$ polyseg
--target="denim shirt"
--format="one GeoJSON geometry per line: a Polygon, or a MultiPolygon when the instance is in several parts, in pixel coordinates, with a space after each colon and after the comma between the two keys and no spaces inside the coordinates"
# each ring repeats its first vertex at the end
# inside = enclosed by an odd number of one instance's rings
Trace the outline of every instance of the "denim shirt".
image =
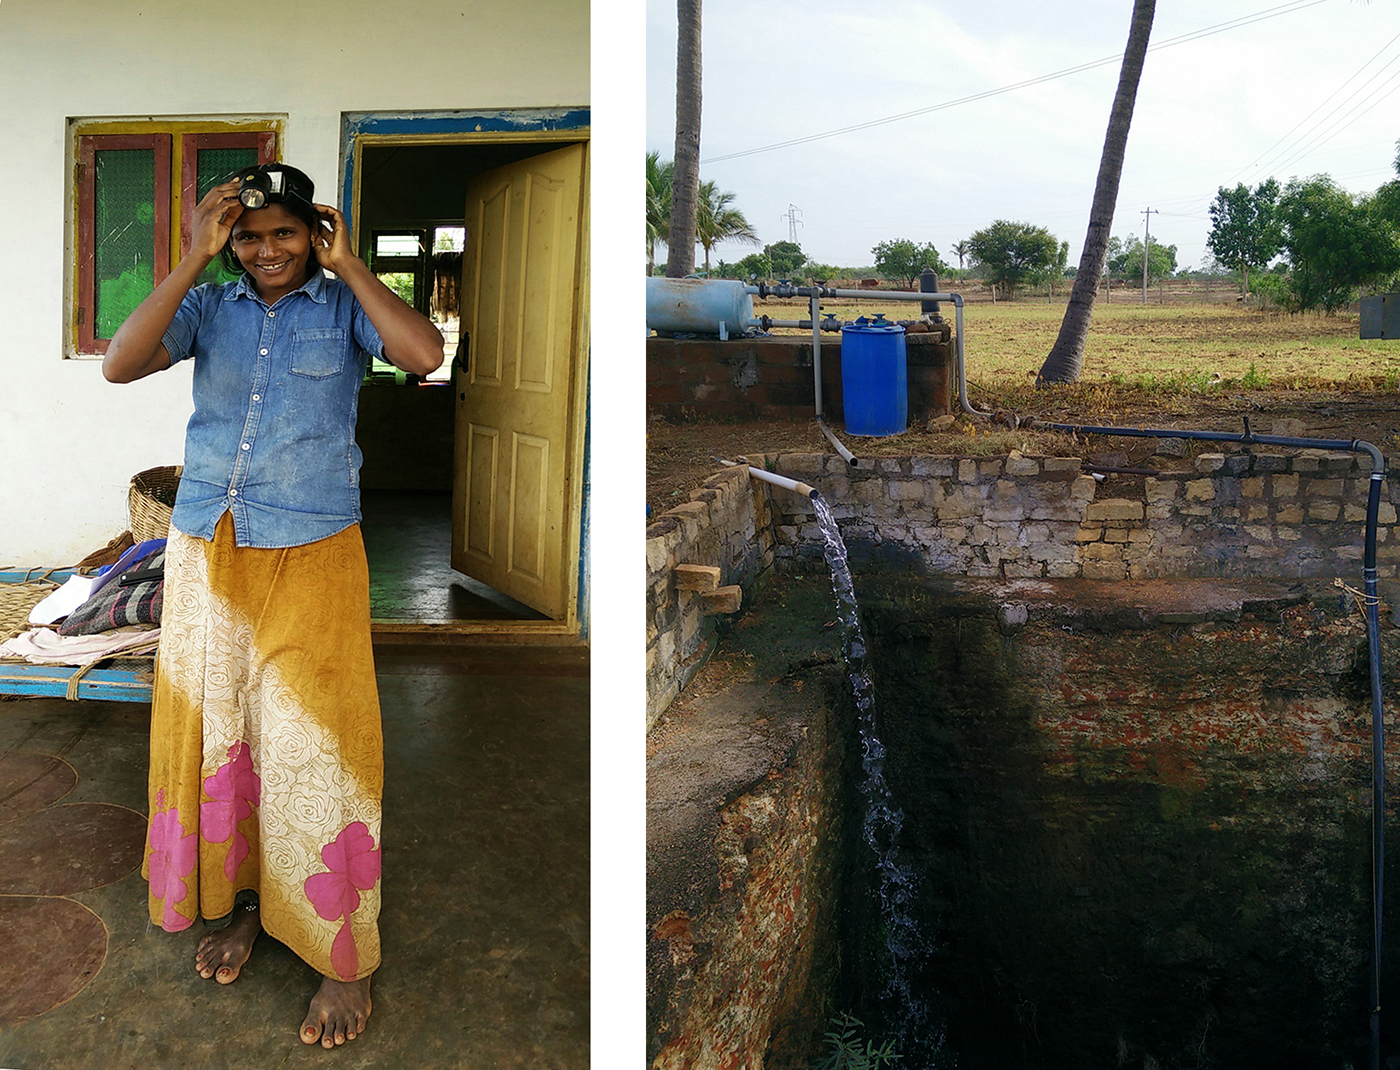
{"type": "Polygon", "coordinates": [[[237,546],[297,547],[335,534],[360,520],[359,486],[360,450],[353,439],[359,392],[368,354],[383,356],[383,341],[347,285],[316,270],[307,282],[269,307],[256,293],[247,276],[223,285],[201,285],[186,295],[162,341],[173,363],[193,356],[194,411],[187,426],[184,467],[171,523],[186,534],[209,540],[225,510],[232,515],[237,546]]]}

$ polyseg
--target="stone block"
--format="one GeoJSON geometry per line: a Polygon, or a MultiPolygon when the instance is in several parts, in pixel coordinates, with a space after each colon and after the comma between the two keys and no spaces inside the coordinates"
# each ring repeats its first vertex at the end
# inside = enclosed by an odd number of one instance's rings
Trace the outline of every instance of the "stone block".
{"type": "Polygon", "coordinates": [[[958,462],[958,467],[957,478],[960,483],[972,483],[976,481],[978,473],[977,464],[975,460],[968,458],[964,458],[958,462]]]}
{"type": "Polygon", "coordinates": [[[1300,481],[1298,474],[1282,475],[1275,474],[1270,477],[1272,495],[1276,498],[1292,498],[1298,495],[1300,481]]]}
{"type": "Polygon", "coordinates": [[[1263,542],[1272,542],[1273,538],[1273,532],[1271,527],[1264,525],[1250,525],[1246,524],[1244,528],[1245,532],[1253,539],[1263,542]]]}
{"type": "Polygon", "coordinates": [[[1142,502],[1126,499],[1106,499],[1088,504],[1085,509],[1085,519],[1102,521],[1113,520],[1141,520],[1144,516],[1144,507],[1142,502]]]}
{"type": "Polygon", "coordinates": [[[738,585],[727,585],[703,594],[702,597],[709,613],[729,614],[738,612],[741,606],[742,598],[742,588],[738,585]]]}
{"type": "Polygon", "coordinates": [[[1340,514],[1340,503],[1333,501],[1311,501],[1307,507],[1307,515],[1309,520],[1313,520],[1327,522],[1336,521],[1340,514]]]}
{"type": "Polygon", "coordinates": [[[1367,509],[1363,506],[1349,503],[1344,503],[1342,519],[1348,522],[1359,522],[1365,520],[1367,509]]]}
{"type": "Polygon", "coordinates": [[[1082,466],[1082,459],[1075,457],[1045,457],[1041,462],[1044,472],[1049,473],[1079,472],[1082,466]]]}
{"type": "Polygon", "coordinates": [[[1293,457],[1291,463],[1291,470],[1295,473],[1313,473],[1321,470],[1321,460],[1324,455],[1324,451],[1312,449],[1304,449],[1293,457]]]}
{"type": "Polygon", "coordinates": [[[675,586],[678,591],[711,592],[718,589],[722,571],[717,567],[697,564],[677,564],[673,570],[675,586]]]}
{"type": "Polygon", "coordinates": [[[1052,578],[1071,578],[1081,575],[1082,569],[1078,562],[1072,561],[1047,561],[1045,572],[1046,576],[1052,578]]]}
{"type": "Polygon", "coordinates": [[[1074,536],[1074,541],[1078,543],[1088,543],[1102,541],[1105,529],[1100,525],[1085,525],[1080,527],[1074,536]]]}
{"type": "Polygon", "coordinates": [[[1149,530],[1139,528],[1128,531],[1128,541],[1133,544],[1150,543],[1154,541],[1154,534],[1149,530]]]}
{"type": "Polygon", "coordinates": [[[1028,578],[1041,578],[1044,574],[1044,565],[1037,561],[1021,562],[1008,562],[1003,565],[1003,573],[1007,579],[1028,578]]]}
{"type": "Polygon", "coordinates": [[[1258,521],[1270,519],[1271,513],[1270,505],[1263,503],[1253,504],[1246,507],[1244,514],[1245,519],[1249,521],[1258,521]]]}
{"type": "Polygon", "coordinates": [[[1303,484],[1302,490],[1305,497],[1322,498],[1341,498],[1345,493],[1342,480],[1330,478],[1313,478],[1303,484]]]}
{"type": "Polygon", "coordinates": [[[670,564],[665,537],[653,537],[646,540],[646,552],[647,570],[649,575],[659,572],[670,564]]]}
{"type": "Polygon", "coordinates": [[[876,462],[876,466],[875,470],[880,474],[887,477],[892,477],[904,475],[903,460],[898,458],[879,458],[876,462]]]}
{"type": "Polygon", "coordinates": [[[1240,490],[1242,495],[1247,498],[1258,498],[1264,496],[1265,480],[1261,477],[1253,477],[1241,480],[1240,485],[1240,490]]]}
{"type": "Polygon", "coordinates": [[[1085,544],[1081,549],[1081,558],[1085,561],[1104,561],[1109,560],[1122,561],[1122,549],[1118,546],[1102,542],[1085,544]]]}
{"type": "Polygon", "coordinates": [[[1297,504],[1292,504],[1285,506],[1281,506],[1277,511],[1275,518],[1276,522],[1281,525],[1289,525],[1301,523],[1304,519],[1304,512],[1302,506],[1297,504]]]}
{"type": "Polygon", "coordinates": [[[1082,574],[1085,579],[1098,580],[1121,580],[1126,578],[1127,572],[1126,565],[1120,561],[1084,561],[1082,568],[1082,574]]]}
{"type": "Polygon", "coordinates": [[[1292,526],[1280,525],[1276,530],[1276,535],[1277,539],[1291,542],[1295,542],[1301,540],[1301,532],[1292,526]]]}
{"type": "MultiPolygon", "coordinates": [[[[1215,499],[1217,491],[1216,480],[1208,479],[1191,480],[1185,484],[1185,497],[1187,501],[1210,501],[1215,499]]],[[[1221,456],[1223,461],[1223,455],[1202,455],[1206,456],[1221,456]]]]}
{"type": "Polygon", "coordinates": [[[951,479],[954,474],[954,458],[946,456],[912,457],[910,468],[910,474],[917,478],[951,479]]]}
{"type": "Polygon", "coordinates": [[[1148,502],[1162,502],[1176,500],[1180,490],[1180,481],[1159,479],[1152,477],[1146,477],[1144,481],[1145,496],[1148,502]]]}
{"type": "Polygon", "coordinates": [[[1378,516],[1378,522],[1381,524],[1393,524],[1397,522],[1397,511],[1395,506],[1388,502],[1383,501],[1379,503],[1378,516]]]}
{"type": "Polygon", "coordinates": [[[890,480],[886,485],[886,493],[891,500],[899,502],[913,502],[922,500],[926,493],[926,485],[921,481],[890,480]]]}
{"type": "Polygon", "coordinates": [[[995,457],[977,462],[977,469],[979,478],[984,479],[996,479],[1001,475],[1003,462],[995,457]]]}
{"type": "Polygon", "coordinates": [[[1070,496],[1073,500],[1087,502],[1093,500],[1097,493],[1097,482],[1090,475],[1080,475],[1073,480],[1070,490],[1070,496]]]}
{"type": "Polygon", "coordinates": [[[1005,472],[1008,477],[1033,477],[1040,474],[1041,466],[1037,461],[1023,456],[1013,454],[1006,460],[1005,472]]]}
{"type": "Polygon", "coordinates": [[[1245,474],[1250,470],[1251,456],[1246,453],[1227,455],[1221,470],[1226,474],[1237,477],[1245,474]]]}
{"type": "Polygon", "coordinates": [[[1338,475],[1350,472],[1357,463],[1357,457],[1349,452],[1335,451],[1325,451],[1320,458],[1320,472],[1332,475],[1338,475]]]}
{"type": "Polygon", "coordinates": [[[1127,543],[1129,540],[1129,534],[1127,530],[1118,528],[1111,528],[1104,531],[1103,541],[1107,543],[1127,543]]]}
{"type": "Polygon", "coordinates": [[[1276,546],[1255,545],[1246,546],[1246,558],[1257,560],[1276,558],[1282,555],[1282,549],[1276,546]]]}
{"type": "Polygon", "coordinates": [[[1290,459],[1287,454],[1269,453],[1262,454],[1256,453],[1253,458],[1252,471],[1256,473],[1282,473],[1288,471],[1290,459]]]}
{"type": "Polygon", "coordinates": [[[1197,456],[1194,462],[1194,467],[1198,473],[1209,475],[1220,471],[1226,465],[1226,456],[1222,453],[1205,453],[1197,456]]]}

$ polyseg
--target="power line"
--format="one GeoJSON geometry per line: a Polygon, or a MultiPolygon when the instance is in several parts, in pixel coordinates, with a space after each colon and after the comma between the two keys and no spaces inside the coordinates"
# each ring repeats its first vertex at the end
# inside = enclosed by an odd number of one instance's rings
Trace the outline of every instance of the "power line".
{"type": "MultiPolygon", "coordinates": [[[[1122,53],[1112,55],[999,88],[985,91],[930,106],[768,145],[707,158],[701,164],[711,164],[821,140],[876,127],[986,99],[1121,61],[1122,53]]],[[[1290,2],[1172,38],[1149,46],[1149,52],[1171,47],[1318,5],[1328,0],[1290,0],[1290,2]]]]}
{"type": "Polygon", "coordinates": [[[1276,169],[1287,164],[1278,163],[1348,102],[1378,78],[1386,69],[1400,58],[1399,53],[1381,66],[1374,74],[1303,133],[1294,143],[1274,157],[1270,155],[1310,121],[1323,108],[1400,38],[1398,33],[1363,64],[1336,89],[1319,103],[1312,111],[1236,176],[1251,171],[1257,172],[1271,168],[1276,169]]]}

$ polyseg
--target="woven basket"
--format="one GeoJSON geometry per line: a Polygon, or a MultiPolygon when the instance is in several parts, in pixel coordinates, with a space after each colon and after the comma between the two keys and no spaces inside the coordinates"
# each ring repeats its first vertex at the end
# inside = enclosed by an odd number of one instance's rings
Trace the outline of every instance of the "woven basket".
{"type": "Polygon", "coordinates": [[[129,524],[132,535],[136,542],[167,537],[171,517],[183,466],[165,466],[145,470],[132,477],[129,490],[129,524]]]}
{"type": "Polygon", "coordinates": [[[57,585],[49,582],[36,583],[0,583],[0,642],[13,638],[29,628],[28,615],[35,605],[53,591],[57,589],[57,585]]]}

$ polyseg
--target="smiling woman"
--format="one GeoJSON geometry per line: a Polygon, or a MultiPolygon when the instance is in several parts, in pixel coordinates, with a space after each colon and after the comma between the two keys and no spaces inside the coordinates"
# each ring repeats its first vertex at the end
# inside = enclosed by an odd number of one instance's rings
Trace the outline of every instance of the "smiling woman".
{"type": "Polygon", "coordinates": [[[380,713],[373,671],[367,566],[359,525],[359,451],[354,442],[356,402],[367,359],[375,355],[421,375],[442,363],[442,337],[429,321],[388,290],[350,250],[348,226],[338,209],[313,202],[314,184],[296,168],[270,163],[212,188],[196,208],[192,250],[117,329],[102,364],[107,379],[125,383],[192,358],[195,410],[187,430],[184,470],[171,519],[159,669],[152,702],[150,815],[146,862],[151,921],[172,932],[188,929],[198,917],[232,919],[200,942],[194,964],[199,975],[226,985],[237,979],[261,931],[282,941],[324,977],[300,1030],[303,1043],[334,1047],[360,1035],[370,1015],[370,977],[379,964],[380,806],[383,764],[380,713]],[[194,285],[216,256],[237,276],[233,282],[194,285]],[[248,187],[261,187],[262,198],[240,196],[248,187]]]}

